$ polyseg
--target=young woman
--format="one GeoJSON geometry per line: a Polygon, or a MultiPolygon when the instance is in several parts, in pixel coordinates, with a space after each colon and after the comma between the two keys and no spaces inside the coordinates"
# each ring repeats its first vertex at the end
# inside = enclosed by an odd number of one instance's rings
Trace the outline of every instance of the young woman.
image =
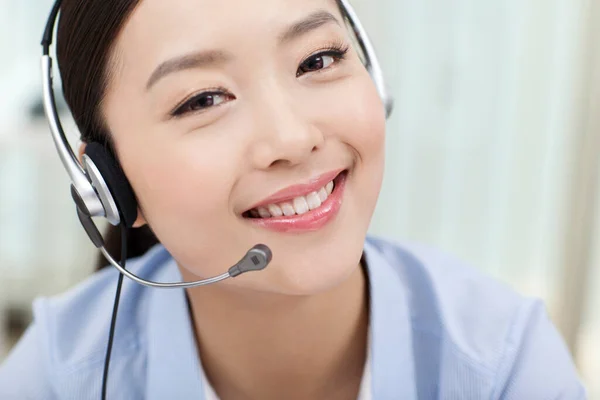
{"type": "MultiPolygon", "coordinates": [[[[585,394],[567,350],[539,301],[528,299],[433,250],[413,245],[400,245],[366,236],[380,189],[384,166],[385,108],[345,24],[342,5],[335,0],[142,0],[65,0],[62,5],[57,35],[57,52],[64,93],[85,143],[103,143],[117,158],[139,202],[134,227],[149,227],[160,242],[126,265],[128,270],[154,282],[192,281],[220,274],[257,243],[266,243],[274,254],[268,268],[209,286],[185,290],[154,290],[127,280],[122,289],[107,387],[108,399],[543,399],[584,399],[585,394]]],[[[100,399],[117,270],[106,268],[64,295],[35,301],[33,323],[0,370],[0,399],[100,399]]]]}

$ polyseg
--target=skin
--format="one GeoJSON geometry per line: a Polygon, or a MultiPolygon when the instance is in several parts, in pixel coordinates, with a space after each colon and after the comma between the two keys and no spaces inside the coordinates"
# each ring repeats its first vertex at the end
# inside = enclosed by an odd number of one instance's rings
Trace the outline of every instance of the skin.
{"type": "Polygon", "coordinates": [[[363,244],[380,189],[383,172],[385,118],[383,105],[369,76],[359,59],[334,0],[261,0],[260,5],[246,0],[143,0],[117,37],[109,67],[110,79],[102,110],[125,173],[141,203],[136,227],[148,223],[178,263],[183,279],[192,280],[221,274],[256,243],[267,243],[273,252],[273,261],[263,272],[246,274],[219,284],[188,291],[199,351],[207,375],[221,399],[356,399],[365,360],[368,326],[368,302],[366,279],[360,265],[363,244]],[[336,218],[317,232],[279,233],[255,226],[240,214],[278,190],[339,168],[350,169],[342,206],[336,218]],[[147,81],[160,64],[174,57],[205,50],[219,50],[230,53],[230,60],[224,64],[191,68],[166,75],[148,88],[147,81]],[[216,98],[221,104],[172,119],[169,112],[194,94],[222,86],[230,94],[216,98]],[[278,37],[290,26],[317,11],[327,11],[338,19],[282,43],[278,37]],[[299,67],[307,58],[339,42],[350,48],[342,61],[324,57],[325,67],[296,76],[299,67]]]}

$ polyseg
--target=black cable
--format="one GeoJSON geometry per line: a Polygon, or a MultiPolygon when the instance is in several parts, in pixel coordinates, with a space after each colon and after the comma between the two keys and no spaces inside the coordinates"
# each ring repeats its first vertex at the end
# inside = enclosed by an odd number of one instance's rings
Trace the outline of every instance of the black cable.
{"type": "MultiPolygon", "coordinates": [[[[117,316],[120,297],[124,275],[120,273],[119,274],[112,315],[107,348],[104,367],[102,386],[102,392],[101,399],[106,400],[106,396],[108,376],[109,367],[113,342],[116,323],[117,316]]],[[[127,235],[128,231],[125,225],[121,223],[121,266],[125,269],[127,257],[127,235]]]]}

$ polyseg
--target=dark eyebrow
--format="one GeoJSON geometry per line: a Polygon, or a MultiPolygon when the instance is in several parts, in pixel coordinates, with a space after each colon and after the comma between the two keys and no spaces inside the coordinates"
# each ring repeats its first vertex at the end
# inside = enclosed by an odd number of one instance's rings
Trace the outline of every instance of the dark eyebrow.
{"type": "Polygon", "coordinates": [[[171,73],[183,70],[195,68],[209,67],[221,65],[225,63],[231,59],[231,56],[227,53],[217,50],[208,50],[177,57],[166,61],[160,64],[151,75],[146,85],[146,90],[148,90],[158,81],[165,76],[171,73]]]}
{"type": "Polygon", "coordinates": [[[279,42],[283,43],[291,41],[330,22],[334,22],[341,26],[337,18],[336,18],[330,13],[324,10],[320,10],[311,14],[307,17],[300,21],[295,23],[279,36],[279,42]]]}

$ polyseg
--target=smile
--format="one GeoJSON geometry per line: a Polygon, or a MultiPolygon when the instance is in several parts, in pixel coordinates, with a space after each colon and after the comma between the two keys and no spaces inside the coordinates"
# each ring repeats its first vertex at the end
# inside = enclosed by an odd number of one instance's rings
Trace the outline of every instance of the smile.
{"type": "Polygon", "coordinates": [[[323,227],[336,216],[341,206],[345,184],[348,173],[345,171],[335,172],[324,175],[310,184],[294,186],[280,191],[243,214],[244,218],[257,226],[279,232],[301,232],[314,231],[323,227]]]}

